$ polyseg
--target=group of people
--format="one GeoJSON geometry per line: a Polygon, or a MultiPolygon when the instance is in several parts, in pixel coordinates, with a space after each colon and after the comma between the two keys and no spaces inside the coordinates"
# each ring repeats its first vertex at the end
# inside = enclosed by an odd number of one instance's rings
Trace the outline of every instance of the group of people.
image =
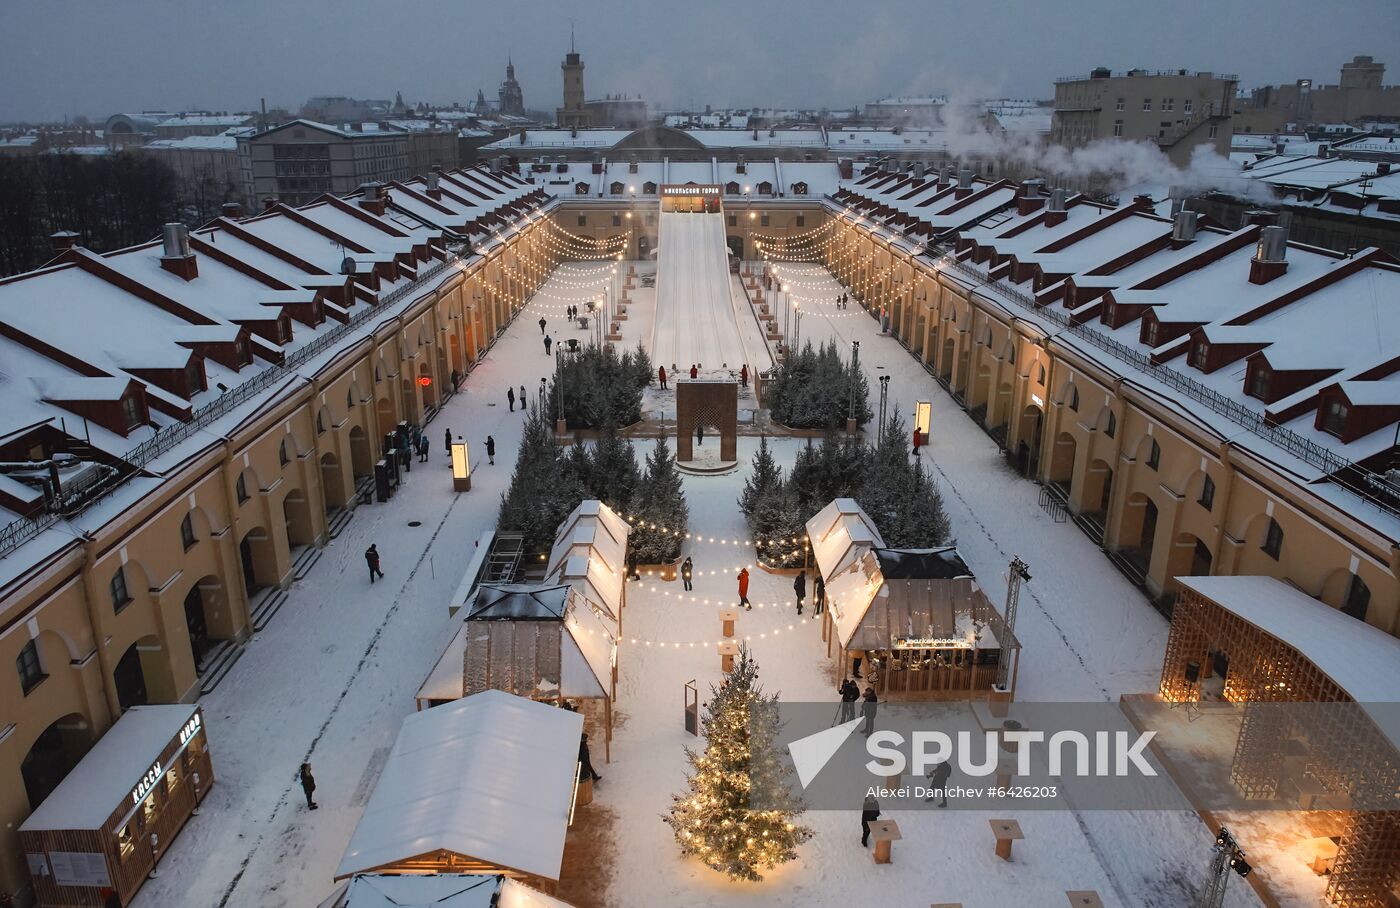
{"type": "MultiPolygon", "coordinates": [[[[662,364],[657,371],[659,390],[669,390],[667,369],[662,364]]],[[[741,365],[738,375],[742,386],[747,387],[749,373],[746,363],[741,365]]],[[[689,378],[693,380],[698,378],[700,364],[691,364],[689,368],[689,378]]]]}
{"type": "Polygon", "coordinates": [[[878,697],[873,687],[867,686],[863,694],[853,678],[845,678],[837,689],[840,699],[836,721],[832,724],[841,724],[855,720],[856,701],[862,701],[861,714],[864,721],[861,733],[867,736],[873,733],[878,704],[878,697]]]}
{"type": "MultiPolygon", "coordinates": [[[[813,616],[821,615],[826,608],[826,593],[824,580],[819,571],[815,576],[813,586],[813,616]]],[[[804,602],[806,595],[806,573],[805,568],[797,574],[794,580],[794,589],[796,600],[796,611],[799,616],[803,614],[804,602]]]]}
{"type": "Polygon", "coordinates": [[[836,308],[843,310],[848,309],[848,302],[849,298],[847,293],[844,292],[835,299],[836,308]]]}
{"type": "MultiPolygon", "coordinates": [[[[495,444],[493,436],[488,435],[484,444],[488,457],[489,464],[494,465],[495,444]]],[[[452,430],[449,428],[445,430],[444,442],[445,446],[445,451],[450,458],[453,441],[452,430]]],[[[419,459],[426,460],[426,456],[419,459]]]]}
{"type": "MultiPolygon", "coordinates": [[[[522,384],[519,388],[519,401],[523,416],[526,412],[526,406],[528,399],[525,386],[522,384]]],[[[514,411],[517,398],[515,389],[512,387],[508,387],[507,396],[510,412],[514,411]]]]}

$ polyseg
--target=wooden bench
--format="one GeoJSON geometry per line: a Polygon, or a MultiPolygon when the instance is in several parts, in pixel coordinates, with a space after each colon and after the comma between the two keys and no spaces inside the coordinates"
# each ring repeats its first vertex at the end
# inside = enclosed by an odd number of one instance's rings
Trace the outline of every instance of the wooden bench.
{"type": "Polygon", "coordinates": [[[896,822],[887,820],[881,820],[870,823],[871,837],[875,843],[873,854],[873,859],[876,864],[887,864],[892,863],[892,842],[903,838],[896,822]]]}
{"type": "Polygon", "coordinates": [[[993,819],[988,821],[996,839],[995,853],[1005,861],[1010,861],[1012,857],[1012,845],[1015,840],[1022,840],[1024,836],[1018,822],[1011,819],[993,819]]]}

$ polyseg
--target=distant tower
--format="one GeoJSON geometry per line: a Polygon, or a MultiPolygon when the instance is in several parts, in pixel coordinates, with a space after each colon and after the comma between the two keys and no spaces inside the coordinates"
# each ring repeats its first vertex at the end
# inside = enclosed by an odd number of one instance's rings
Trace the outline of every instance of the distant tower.
{"type": "Polygon", "coordinates": [[[484,96],[484,91],[479,88],[474,106],[473,112],[480,115],[484,115],[490,112],[489,106],[484,96]]]}
{"type": "Polygon", "coordinates": [[[505,80],[500,86],[498,93],[500,113],[523,116],[525,112],[522,89],[516,79],[513,64],[508,55],[505,80]]]}
{"type": "Polygon", "coordinates": [[[558,109],[556,119],[560,127],[568,128],[589,127],[591,118],[585,107],[583,77],[584,65],[574,46],[574,36],[571,28],[571,38],[570,49],[561,65],[564,85],[563,90],[564,106],[558,109]]]}

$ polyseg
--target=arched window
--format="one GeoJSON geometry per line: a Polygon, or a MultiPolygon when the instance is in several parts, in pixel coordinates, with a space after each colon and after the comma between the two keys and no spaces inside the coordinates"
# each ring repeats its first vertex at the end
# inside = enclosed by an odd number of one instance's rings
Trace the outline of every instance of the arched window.
{"type": "Polygon", "coordinates": [[[580,196],[589,194],[591,188],[589,183],[582,181],[576,183],[575,194],[580,196]]]}
{"type": "Polygon", "coordinates": [[[1112,438],[1116,436],[1116,414],[1110,410],[1108,414],[1104,431],[1107,437],[1112,438]]]}
{"type": "Polygon", "coordinates": [[[623,183],[619,181],[613,181],[609,186],[609,193],[612,195],[619,195],[623,194],[625,188],[623,183]]]}
{"type": "Polygon", "coordinates": [[[124,609],[132,600],[128,590],[123,566],[118,568],[109,583],[109,590],[114,610],[117,614],[124,609]]]}
{"type": "Polygon", "coordinates": [[[289,457],[288,453],[286,440],[284,439],[279,446],[279,464],[283,466],[287,465],[289,461],[289,457]]]}
{"type": "Polygon", "coordinates": [[[240,474],[236,481],[236,497],[239,504],[244,503],[250,498],[247,490],[246,478],[245,474],[240,474]]]}
{"type": "Polygon", "coordinates": [[[648,181],[643,184],[643,194],[654,195],[657,190],[657,184],[652,181],[648,181]]]}
{"type": "Polygon", "coordinates": [[[346,401],[347,410],[353,408],[355,402],[354,397],[353,388],[347,388],[346,401]]]}
{"type": "Polygon", "coordinates": [[[1044,364],[1038,364],[1037,379],[1037,383],[1043,386],[1046,381],[1046,370],[1044,364]]]}
{"type": "Polygon", "coordinates": [[[1208,475],[1204,477],[1201,493],[1198,502],[1204,509],[1208,511],[1212,510],[1215,491],[1215,483],[1211,477],[1208,475]]]}
{"type": "Polygon", "coordinates": [[[1353,574],[1350,579],[1346,597],[1341,610],[1346,614],[1359,620],[1365,620],[1371,595],[1369,588],[1359,576],[1353,574]]]}
{"type": "Polygon", "coordinates": [[[326,432],[325,412],[323,408],[322,410],[318,411],[316,419],[316,429],[318,434],[326,432]]]}
{"type": "Polygon", "coordinates": [[[771,182],[766,180],[761,182],[757,185],[756,190],[759,194],[767,195],[771,195],[773,191],[773,186],[771,182]]]}
{"type": "Polygon", "coordinates": [[[1283,530],[1276,520],[1270,518],[1261,549],[1274,560],[1279,560],[1284,538],[1283,530]]]}
{"type": "Polygon", "coordinates": [[[1070,394],[1068,402],[1069,409],[1076,412],[1079,410],[1080,404],[1080,395],[1076,387],[1072,385],[1070,390],[1070,394]]]}
{"type": "Polygon", "coordinates": [[[181,523],[180,532],[183,549],[187,551],[196,544],[197,541],[193,527],[191,514],[186,514],[181,523]]]}
{"type": "Polygon", "coordinates": [[[1147,464],[1152,470],[1157,471],[1160,467],[1161,451],[1159,443],[1154,439],[1151,444],[1149,456],[1147,464]]]}
{"type": "Polygon", "coordinates": [[[20,680],[23,693],[27,695],[30,691],[46,678],[39,657],[36,641],[32,639],[25,644],[16,660],[16,665],[20,680]]]}
{"type": "Polygon", "coordinates": [[[738,182],[730,181],[725,186],[725,193],[728,195],[738,195],[740,191],[740,186],[738,182]]]}

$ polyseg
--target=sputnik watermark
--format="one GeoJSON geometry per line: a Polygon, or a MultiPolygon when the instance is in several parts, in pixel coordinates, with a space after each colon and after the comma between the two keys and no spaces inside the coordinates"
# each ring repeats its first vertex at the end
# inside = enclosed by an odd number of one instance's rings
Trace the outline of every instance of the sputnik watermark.
{"type": "MultiPolygon", "coordinates": [[[[1071,773],[1078,777],[1128,777],[1136,773],[1143,777],[1157,777],[1157,771],[1145,760],[1144,753],[1157,732],[1094,731],[1092,744],[1088,735],[1077,730],[1059,730],[1047,738],[1043,731],[1029,730],[988,731],[980,733],[981,748],[973,746],[979,734],[964,730],[951,735],[941,731],[915,731],[908,737],[897,731],[885,730],[867,735],[866,748],[872,759],[865,764],[869,772],[880,777],[911,772],[922,777],[942,763],[953,761],[962,774],[973,777],[992,777],[1003,771],[1008,757],[1014,758],[1016,776],[1030,776],[1033,763],[1040,764],[1037,751],[1043,748],[1048,776],[1059,778],[1071,773]],[[1068,750],[1072,764],[1065,761],[1068,750]]],[[[802,742],[789,743],[790,750],[802,742]]]]}

